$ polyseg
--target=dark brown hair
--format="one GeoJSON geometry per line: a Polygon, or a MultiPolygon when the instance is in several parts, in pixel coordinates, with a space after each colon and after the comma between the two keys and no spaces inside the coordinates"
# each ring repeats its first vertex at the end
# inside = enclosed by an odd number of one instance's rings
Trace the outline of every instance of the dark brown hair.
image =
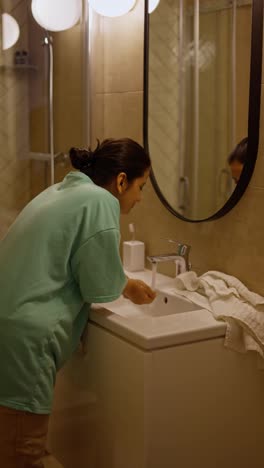
{"type": "Polygon", "coordinates": [[[237,161],[244,165],[246,161],[247,153],[247,151],[248,137],[245,137],[239,142],[231,153],[228,158],[228,163],[231,164],[235,161],[237,161]]]}
{"type": "Polygon", "coordinates": [[[89,148],[88,150],[75,148],[71,148],[69,154],[71,162],[73,167],[79,170],[91,178],[95,184],[103,187],[110,183],[120,172],[126,173],[128,182],[132,182],[134,178],[142,177],[145,171],[150,167],[151,163],[150,158],[142,146],[133,140],[128,138],[120,139],[107,139],[101,142],[98,141],[97,147],[93,151],[89,148]]]}

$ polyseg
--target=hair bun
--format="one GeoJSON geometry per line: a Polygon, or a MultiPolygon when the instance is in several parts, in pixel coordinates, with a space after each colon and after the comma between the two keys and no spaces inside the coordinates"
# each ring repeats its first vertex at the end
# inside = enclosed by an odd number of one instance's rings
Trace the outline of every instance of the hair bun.
{"type": "Polygon", "coordinates": [[[89,150],[74,148],[74,147],[70,149],[69,154],[70,159],[73,167],[76,169],[81,170],[81,171],[89,168],[93,164],[94,158],[94,154],[89,148],[89,150]]]}

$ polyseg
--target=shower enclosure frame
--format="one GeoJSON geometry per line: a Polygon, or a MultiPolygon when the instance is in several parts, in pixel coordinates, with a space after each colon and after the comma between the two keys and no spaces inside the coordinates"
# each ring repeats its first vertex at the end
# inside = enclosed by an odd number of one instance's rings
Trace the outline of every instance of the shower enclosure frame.
{"type": "MultiPolygon", "coordinates": [[[[83,145],[89,148],[91,139],[91,83],[89,71],[90,71],[91,43],[90,32],[92,24],[92,13],[87,1],[88,0],[82,0],[82,14],[81,18],[82,34],[83,39],[82,43],[83,61],[83,88],[82,92],[84,105],[83,108],[83,145]]],[[[47,47],[48,53],[48,67],[47,71],[48,81],[48,114],[48,139],[50,170],[50,186],[55,183],[55,157],[60,154],[55,155],[54,132],[54,63],[53,40],[51,32],[45,29],[45,35],[42,45],[47,47]]]]}

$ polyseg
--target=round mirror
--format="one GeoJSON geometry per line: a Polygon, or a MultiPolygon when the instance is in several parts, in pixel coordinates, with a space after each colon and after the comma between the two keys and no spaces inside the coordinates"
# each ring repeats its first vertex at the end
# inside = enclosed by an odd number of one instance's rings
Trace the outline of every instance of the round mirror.
{"type": "Polygon", "coordinates": [[[147,0],[145,10],[144,98],[144,144],[152,159],[152,183],[160,199],[173,214],[186,221],[197,222],[212,220],[224,215],[238,202],[245,190],[253,172],[258,150],[261,83],[263,19],[263,0],[160,0],[156,9],[149,15],[147,0]]]}

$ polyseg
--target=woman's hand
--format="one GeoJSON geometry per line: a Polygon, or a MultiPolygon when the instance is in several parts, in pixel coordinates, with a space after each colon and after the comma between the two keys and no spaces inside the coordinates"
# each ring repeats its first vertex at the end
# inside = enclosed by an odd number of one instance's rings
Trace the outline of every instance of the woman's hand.
{"type": "Polygon", "coordinates": [[[147,304],[152,303],[156,296],[155,290],[154,292],[147,284],[140,280],[132,279],[128,279],[128,281],[123,291],[123,295],[134,303],[137,304],[147,304]]]}

